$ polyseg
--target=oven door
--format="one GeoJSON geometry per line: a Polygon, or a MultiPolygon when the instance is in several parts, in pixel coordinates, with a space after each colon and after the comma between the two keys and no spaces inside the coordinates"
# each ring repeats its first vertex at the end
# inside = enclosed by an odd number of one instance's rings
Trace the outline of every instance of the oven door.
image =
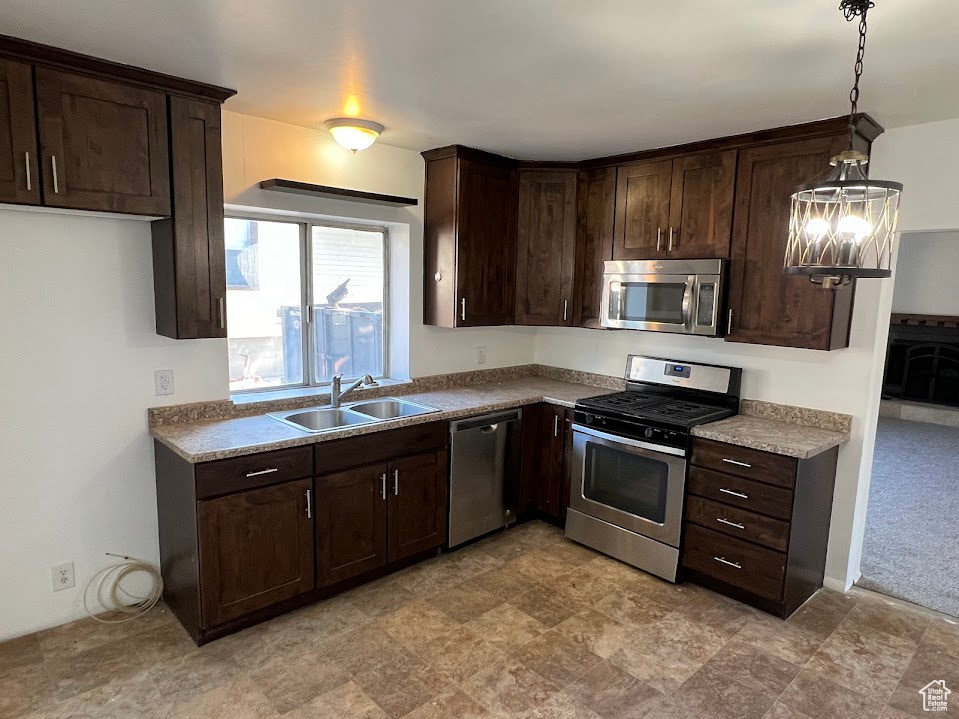
{"type": "Polygon", "coordinates": [[[684,450],[654,445],[601,432],[582,425],[573,425],[574,465],[572,469],[570,507],[586,514],[677,548],[680,541],[686,470],[686,454],[684,450]]]}
{"type": "Polygon", "coordinates": [[[691,333],[693,329],[694,310],[693,306],[696,275],[638,274],[604,274],[601,313],[602,327],[683,333],[691,333]]]}

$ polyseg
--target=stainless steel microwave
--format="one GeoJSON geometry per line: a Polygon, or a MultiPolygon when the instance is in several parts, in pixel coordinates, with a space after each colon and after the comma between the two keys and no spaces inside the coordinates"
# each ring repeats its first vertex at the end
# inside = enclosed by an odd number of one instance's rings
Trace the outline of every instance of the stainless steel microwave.
{"type": "Polygon", "coordinates": [[[725,295],[726,260],[699,260],[607,261],[604,265],[601,320],[602,327],[714,336],[720,335],[722,306],[725,295]]]}

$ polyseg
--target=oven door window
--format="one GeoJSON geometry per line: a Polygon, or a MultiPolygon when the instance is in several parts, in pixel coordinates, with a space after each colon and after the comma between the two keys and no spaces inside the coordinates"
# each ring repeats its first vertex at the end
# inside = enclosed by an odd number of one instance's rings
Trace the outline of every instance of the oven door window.
{"type": "Polygon", "coordinates": [[[627,281],[618,283],[618,292],[615,292],[610,305],[610,319],[638,322],[659,323],[681,325],[685,324],[684,303],[687,286],[685,282],[655,282],[627,281]]]}
{"type": "Polygon", "coordinates": [[[583,486],[583,496],[587,499],[658,524],[663,524],[666,516],[669,466],[666,462],[593,442],[587,442],[583,486]]]}

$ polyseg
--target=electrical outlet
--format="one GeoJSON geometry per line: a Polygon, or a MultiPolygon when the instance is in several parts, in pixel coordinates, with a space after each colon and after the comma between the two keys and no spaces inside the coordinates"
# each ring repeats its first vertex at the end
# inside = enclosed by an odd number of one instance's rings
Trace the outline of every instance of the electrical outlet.
{"type": "Polygon", "coordinates": [[[174,373],[172,369],[155,370],[155,394],[159,396],[162,395],[170,395],[174,394],[174,373]]]}
{"type": "Polygon", "coordinates": [[[479,346],[475,348],[476,352],[476,364],[481,365],[485,364],[487,360],[486,350],[486,346],[479,346]]]}
{"type": "Polygon", "coordinates": [[[75,587],[74,562],[65,562],[52,566],[53,591],[59,591],[75,587]]]}

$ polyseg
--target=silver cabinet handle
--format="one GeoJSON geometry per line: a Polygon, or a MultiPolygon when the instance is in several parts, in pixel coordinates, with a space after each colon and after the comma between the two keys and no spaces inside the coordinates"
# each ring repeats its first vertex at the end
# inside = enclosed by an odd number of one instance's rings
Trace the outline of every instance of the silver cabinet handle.
{"type": "Polygon", "coordinates": [[[724,488],[720,488],[719,491],[724,493],[744,499],[748,499],[748,495],[738,492],[730,490],[724,488]]]}
{"type": "Polygon", "coordinates": [[[393,481],[394,489],[394,496],[399,496],[399,469],[394,469],[393,475],[394,483],[393,481]]]}
{"type": "Polygon", "coordinates": [[[742,569],[742,565],[738,563],[734,562],[728,560],[723,557],[714,557],[714,560],[728,566],[738,569],[742,569]]]}
{"type": "Polygon", "coordinates": [[[554,437],[558,437],[558,425],[559,417],[558,415],[554,415],[554,437]]]}
{"type": "Polygon", "coordinates": [[[752,465],[747,463],[726,458],[723,458],[722,461],[726,463],[751,469],[752,465]]]}
{"type": "Polygon", "coordinates": [[[461,300],[461,320],[465,322],[466,320],[466,299],[464,296],[461,300]]]}
{"type": "Polygon", "coordinates": [[[221,296],[218,300],[218,321],[220,329],[225,329],[225,298],[221,296]]]}
{"type": "Polygon", "coordinates": [[[668,251],[672,251],[674,243],[674,228],[670,225],[668,235],[668,251]]]}
{"type": "Polygon", "coordinates": [[[59,193],[58,177],[57,168],[57,163],[55,155],[52,155],[51,158],[52,174],[54,193],[59,193]]]}
{"type": "Polygon", "coordinates": [[[567,321],[568,311],[568,300],[564,299],[563,306],[563,322],[567,321]]]}
{"type": "Polygon", "coordinates": [[[306,511],[308,519],[312,519],[312,511],[311,490],[307,488],[306,493],[306,511]]]}
{"type": "Polygon", "coordinates": [[[246,473],[246,477],[252,477],[274,473],[278,472],[280,470],[277,468],[269,468],[265,469],[246,473]]]}
{"type": "Polygon", "coordinates": [[[30,162],[30,153],[25,151],[26,184],[27,191],[32,191],[31,165],[30,162]]]}
{"type": "Polygon", "coordinates": [[[661,251],[662,235],[662,228],[657,228],[657,242],[656,251],[659,252],[661,251]]]}
{"type": "Polygon", "coordinates": [[[746,529],[744,525],[730,521],[724,518],[717,517],[716,521],[725,525],[737,528],[742,530],[746,529]]]}
{"type": "Polygon", "coordinates": [[[384,472],[381,477],[381,496],[384,501],[387,495],[387,491],[386,486],[387,476],[384,472]]]}
{"type": "Polygon", "coordinates": [[[733,310],[731,307],[728,312],[727,334],[732,334],[733,330],[733,310]]]}

